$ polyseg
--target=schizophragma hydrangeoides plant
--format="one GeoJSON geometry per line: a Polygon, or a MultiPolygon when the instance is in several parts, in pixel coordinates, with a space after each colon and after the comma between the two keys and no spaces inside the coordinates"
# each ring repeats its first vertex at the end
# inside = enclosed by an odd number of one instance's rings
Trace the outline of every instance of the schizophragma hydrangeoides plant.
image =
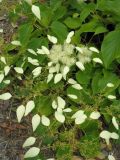
{"type": "MultiPolygon", "coordinates": [[[[109,152],[107,158],[111,160],[115,159],[112,152],[111,146],[111,142],[119,141],[119,128],[118,119],[119,121],[118,109],[120,105],[119,97],[120,87],[120,81],[119,77],[115,71],[119,59],[116,55],[118,61],[110,65],[105,63],[104,54],[98,46],[94,43],[80,41],[82,32],[87,35],[88,34],[83,32],[91,32],[92,25],[94,25],[93,20],[89,19],[91,24],[85,26],[85,23],[82,23],[82,19],[86,19],[87,15],[91,14],[91,10],[97,9],[94,3],[82,1],[75,1],[72,7],[71,2],[57,1],[52,0],[43,4],[37,1],[25,0],[26,1],[21,1],[10,15],[14,25],[21,16],[25,17],[24,22],[18,28],[18,32],[13,37],[10,44],[3,48],[6,55],[3,54],[0,58],[0,84],[3,91],[0,95],[0,100],[8,100],[12,98],[19,101],[20,103],[16,110],[17,119],[19,123],[24,123],[24,119],[30,116],[32,129],[33,134],[24,141],[23,148],[27,149],[24,156],[25,159],[46,159],[43,156],[43,148],[49,148],[54,155],[54,157],[48,160],[71,160],[76,155],[88,159],[97,157],[104,159],[105,157],[101,150],[108,148],[109,152]],[[79,7],[81,8],[83,17],[79,16],[79,7]],[[16,55],[10,55],[11,52],[16,52],[16,55]],[[4,92],[4,88],[8,88],[7,92],[4,92]],[[84,18],[83,13],[87,14],[84,18]],[[71,13],[69,10],[71,7],[71,13]]],[[[107,32],[103,26],[99,23],[97,31],[92,29],[96,34],[107,32]]],[[[111,59],[109,63],[113,63],[111,59]]]]}

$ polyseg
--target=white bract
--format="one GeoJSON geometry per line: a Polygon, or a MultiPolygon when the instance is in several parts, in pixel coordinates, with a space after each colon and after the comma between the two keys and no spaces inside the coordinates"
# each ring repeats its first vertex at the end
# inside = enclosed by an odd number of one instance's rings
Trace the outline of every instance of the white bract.
{"type": "Polygon", "coordinates": [[[116,96],[112,95],[108,95],[108,97],[107,95],[108,99],[112,100],[116,99],[116,96]]]}
{"type": "Polygon", "coordinates": [[[109,156],[108,154],[108,160],[116,160],[114,156],[110,154],[109,156]]]}
{"type": "Polygon", "coordinates": [[[49,126],[50,125],[50,121],[49,118],[44,115],[42,115],[41,120],[41,121],[44,126],[49,126]]]}
{"type": "Polygon", "coordinates": [[[4,78],[4,74],[2,72],[0,75],[0,84],[2,82],[4,78]]]}
{"type": "Polygon", "coordinates": [[[79,84],[73,84],[72,87],[78,90],[79,90],[83,89],[81,85],[79,84]]]}
{"type": "Polygon", "coordinates": [[[99,50],[98,49],[94,47],[91,47],[88,49],[94,52],[99,53],[99,50]]]}
{"type": "Polygon", "coordinates": [[[97,58],[93,58],[93,61],[97,63],[103,64],[103,63],[101,59],[96,57],[97,58]]]}
{"type": "Polygon", "coordinates": [[[38,6],[34,5],[32,5],[32,9],[31,9],[34,15],[40,20],[41,18],[40,12],[40,8],[38,6]]]}
{"type": "Polygon", "coordinates": [[[54,44],[58,43],[57,42],[57,38],[53,36],[47,35],[48,38],[50,42],[52,42],[54,44]]]}
{"type": "Polygon", "coordinates": [[[27,138],[23,145],[23,148],[30,146],[31,146],[35,143],[36,139],[35,137],[30,137],[28,138],[27,138]]]}
{"type": "Polygon", "coordinates": [[[14,69],[17,73],[22,74],[23,74],[24,70],[23,72],[23,68],[19,67],[14,67],[14,69]]]}
{"type": "Polygon", "coordinates": [[[55,113],[55,117],[57,120],[58,121],[61,123],[64,123],[65,119],[64,112],[66,112],[67,113],[73,111],[69,108],[67,108],[65,109],[66,102],[65,101],[62,97],[58,96],[56,101],[55,99],[52,103],[52,108],[56,110],[55,113]]]}
{"type": "Polygon", "coordinates": [[[28,57],[28,62],[32,64],[33,65],[38,66],[39,65],[39,61],[37,59],[33,59],[30,57],[28,57]]]}
{"type": "Polygon", "coordinates": [[[2,63],[3,62],[5,65],[6,63],[6,61],[5,57],[1,57],[0,59],[2,63]]]}
{"type": "Polygon", "coordinates": [[[35,107],[35,105],[34,101],[30,100],[31,101],[28,101],[26,106],[25,115],[23,116],[27,116],[35,107]]]}
{"type": "Polygon", "coordinates": [[[104,130],[100,133],[100,137],[104,139],[105,139],[105,140],[108,146],[109,144],[110,138],[114,139],[118,139],[119,137],[119,135],[117,133],[113,132],[112,133],[108,131],[104,130]]]}
{"type": "Polygon", "coordinates": [[[32,127],[34,132],[40,124],[40,122],[45,126],[49,126],[50,125],[50,121],[49,118],[44,115],[41,116],[41,117],[37,114],[33,116],[32,121],[32,127]]]}
{"type": "Polygon", "coordinates": [[[84,71],[85,69],[85,68],[82,62],[78,61],[77,63],[76,61],[76,65],[80,70],[84,71]]]}
{"type": "Polygon", "coordinates": [[[109,88],[114,87],[114,84],[112,83],[107,83],[107,87],[111,87],[109,88]]]}
{"type": "Polygon", "coordinates": [[[33,147],[31,148],[25,153],[24,158],[31,158],[35,157],[39,154],[40,150],[40,149],[36,147],[33,147]]]}
{"type": "Polygon", "coordinates": [[[21,46],[21,45],[20,41],[13,41],[10,43],[16,46],[21,46]]]}
{"type": "Polygon", "coordinates": [[[4,80],[3,82],[6,84],[10,84],[10,80],[4,80]]]}
{"type": "Polygon", "coordinates": [[[35,131],[39,125],[40,123],[40,116],[37,114],[33,116],[32,119],[32,125],[33,131],[35,131]]]}
{"type": "Polygon", "coordinates": [[[62,75],[63,74],[59,73],[57,74],[56,74],[54,78],[54,82],[55,84],[61,81],[62,77],[62,75]]]}
{"type": "Polygon", "coordinates": [[[13,96],[8,92],[6,93],[4,93],[0,95],[0,100],[8,100],[13,96]]]}
{"type": "Polygon", "coordinates": [[[71,39],[74,35],[74,31],[71,31],[68,35],[66,40],[67,41],[65,42],[69,44],[71,41],[71,39]]]}
{"type": "Polygon", "coordinates": [[[41,74],[42,67],[39,67],[35,68],[32,72],[32,73],[35,79],[37,77],[41,74]]]}
{"type": "Polygon", "coordinates": [[[100,115],[101,117],[100,112],[96,111],[95,111],[91,113],[90,116],[91,119],[99,119],[100,115]]]}
{"type": "Polygon", "coordinates": [[[78,97],[77,96],[72,94],[68,94],[68,97],[72,98],[70,99],[75,99],[75,101],[78,97]]]}
{"type": "Polygon", "coordinates": [[[114,126],[117,130],[119,130],[119,126],[117,122],[116,117],[112,117],[112,122],[114,126]]]}
{"type": "Polygon", "coordinates": [[[84,111],[82,110],[77,111],[74,115],[73,113],[73,116],[70,118],[75,119],[75,124],[80,124],[84,123],[87,117],[84,113],[84,111]]]}
{"type": "Polygon", "coordinates": [[[34,55],[37,55],[35,51],[32,49],[27,49],[28,52],[34,55]]]}
{"type": "Polygon", "coordinates": [[[10,70],[10,67],[9,66],[5,66],[4,69],[5,76],[7,76],[10,70]]]}
{"type": "Polygon", "coordinates": [[[16,112],[18,121],[20,123],[23,116],[24,116],[25,110],[25,106],[21,105],[17,108],[16,112]]]}

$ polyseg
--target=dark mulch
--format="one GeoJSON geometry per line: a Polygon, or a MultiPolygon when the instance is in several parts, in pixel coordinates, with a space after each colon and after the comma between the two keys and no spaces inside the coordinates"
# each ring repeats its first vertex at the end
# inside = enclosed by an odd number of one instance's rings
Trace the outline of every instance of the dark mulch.
{"type": "Polygon", "coordinates": [[[14,107],[16,104],[13,105],[13,102],[0,102],[0,160],[22,160],[23,158],[23,152],[22,145],[26,138],[31,134],[29,120],[24,121],[24,124],[18,124],[16,119],[16,115],[14,109],[15,111],[15,107],[14,107]]]}

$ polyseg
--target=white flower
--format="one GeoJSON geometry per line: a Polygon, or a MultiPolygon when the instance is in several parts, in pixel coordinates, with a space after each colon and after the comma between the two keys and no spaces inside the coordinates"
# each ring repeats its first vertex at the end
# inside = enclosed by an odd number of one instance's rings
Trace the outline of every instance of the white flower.
{"type": "Polygon", "coordinates": [[[100,133],[100,137],[104,139],[105,139],[105,140],[108,146],[109,144],[110,138],[117,139],[119,138],[119,135],[117,133],[113,132],[112,133],[108,131],[104,130],[100,133]]]}
{"type": "Polygon", "coordinates": [[[84,71],[85,69],[85,68],[82,62],[78,61],[77,63],[76,61],[76,65],[80,70],[84,71]]]}
{"type": "Polygon", "coordinates": [[[17,108],[16,112],[17,118],[19,123],[20,123],[23,116],[24,116],[25,110],[25,106],[21,105],[17,108]]]}
{"type": "Polygon", "coordinates": [[[53,36],[47,35],[48,38],[50,42],[52,42],[54,44],[58,43],[57,42],[57,38],[53,36]]]}
{"type": "Polygon", "coordinates": [[[61,81],[62,77],[62,75],[63,74],[59,73],[55,75],[54,82],[55,84],[61,81]]]}
{"type": "Polygon", "coordinates": [[[102,60],[99,58],[93,58],[93,61],[97,63],[103,64],[102,60]]]}
{"type": "Polygon", "coordinates": [[[40,150],[40,149],[36,147],[33,147],[31,148],[25,153],[24,158],[31,158],[35,157],[39,154],[40,150]]]}
{"type": "Polygon", "coordinates": [[[35,105],[34,101],[30,100],[31,101],[28,101],[26,106],[25,115],[23,116],[27,116],[35,107],[35,105]]]}
{"type": "Polygon", "coordinates": [[[20,41],[13,41],[10,43],[17,46],[21,46],[21,45],[20,41]]]}
{"type": "Polygon", "coordinates": [[[40,123],[40,116],[37,114],[33,116],[32,119],[32,124],[33,132],[36,130],[40,123]]]}
{"type": "Polygon", "coordinates": [[[114,156],[112,155],[108,155],[108,160],[116,160],[114,156]]]}
{"type": "Polygon", "coordinates": [[[19,67],[14,67],[14,69],[17,73],[22,74],[23,74],[24,70],[23,72],[23,68],[19,67]]]}
{"type": "Polygon", "coordinates": [[[28,52],[34,55],[37,55],[35,51],[32,49],[27,49],[28,52]]]}
{"type": "Polygon", "coordinates": [[[5,65],[6,63],[6,61],[5,57],[1,57],[0,59],[2,63],[3,62],[5,65]]]}
{"type": "Polygon", "coordinates": [[[90,116],[91,119],[99,119],[100,115],[101,116],[99,112],[97,111],[95,111],[91,113],[90,116]]]}
{"type": "Polygon", "coordinates": [[[35,68],[32,72],[32,73],[34,77],[34,78],[39,76],[41,73],[41,71],[42,67],[39,67],[35,68]]]}
{"type": "Polygon", "coordinates": [[[75,49],[79,52],[77,54],[78,62],[79,60],[82,64],[89,63],[91,61],[92,51],[89,50],[88,47],[84,46],[80,47],[78,47],[75,49]]]}
{"type": "Polygon", "coordinates": [[[68,98],[69,97],[73,99],[77,99],[78,97],[77,96],[72,94],[68,94],[68,98]]]}
{"type": "Polygon", "coordinates": [[[37,59],[33,59],[30,57],[28,57],[28,62],[32,64],[33,65],[38,66],[39,65],[39,61],[37,59]]]}
{"type": "Polygon", "coordinates": [[[112,100],[116,99],[116,96],[112,95],[108,95],[108,97],[107,95],[108,99],[112,100]]]}
{"type": "Polygon", "coordinates": [[[23,145],[23,148],[30,146],[31,146],[35,143],[36,139],[35,137],[30,137],[28,138],[27,138],[23,145]]]}
{"type": "Polygon", "coordinates": [[[0,84],[2,82],[4,78],[4,74],[2,72],[0,75],[0,84]]]}
{"type": "Polygon", "coordinates": [[[80,124],[84,123],[87,117],[84,113],[84,111],[82,110],[77,111],[74,115],[73,113],[73,116],[70,118],[75,118],[75,122],[76,124],[80,124]]]}
{"type": "Polygon", "coordinates": [[[9,66],[5,66],[4,68],[5,76],[7,76],[10,70],[10,67],[9,66]]]}
{"type": "Polygon", "coordinates": [[[107,87],[111,87],[109,88],[114,87],[114,84],[112,83],[107,83],[107,87]]]}
{"type": "Polygon", "coordinates": [[[94,52],[99,53],[99,50],[98,49],[94,47],[91,47],[88,49],[94,52]]]}
{"type": "Polygon", "coordinates": [[[116,117],[113,117],[112,120],[112,122],[114,126],[118,131],[119,127],[119,126],[117,122],[116,117]]]}
{"type": "Polygon", "coordinates": [[[71,33],[70,31],[67,37],[66,42],[67,43],[69,44],[71,41],[72,36],[73,38],[74,32],[75,31],[71,31],[71,33]]]}
{"type": "Polygon", "coordinates": [[[8,92],[0,95],[0,100],[8,100],[13,96],[8,92]]]}
{"type": "Polygon", "coordinates": [[[32,5],[32,9],[31,9],[34,15],[40,20],[41,18],[40,12],[40,8],[38,6],[32,5]]]}

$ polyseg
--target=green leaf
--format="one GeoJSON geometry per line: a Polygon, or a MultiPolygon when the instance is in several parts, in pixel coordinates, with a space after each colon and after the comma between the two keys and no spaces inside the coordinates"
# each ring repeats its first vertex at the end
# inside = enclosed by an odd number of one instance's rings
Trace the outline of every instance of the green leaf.
{"type": "Polygon", "coordinates": [[[22,45],[25,46],[26,46],[29,41],[30,37],[31,37],[31,33],[33,29],[33,26],[31,24],[27,23],[28,24],[25,24],[21,26],[20,25],[19,31],[18,35],[19,33],[19,39],[22,45]]]}
{"type": "Polygon", "coordinates": [[[53,12],[51,8],[45,5],[40,5],[41,15],[41,22],[44,27],[48,27],[52,19],[53,13],[53,12]]]}
{"type": "Polygon", "coordinates": [[[61,18],[65,15],[67,10],[66,11],[66,7],[62,6],[61,6],[56,10],[54,11],[53,20],[55,21],[61,18]]]}
{"type": "Polygon", "coordinates": [[[55,34],[55,35],[62,44],[66,38],[68,33],[67,32],[67,27],[62,23],[58,21],[54,21],[51,25],[51,32],[52,30],[53,34],[55,34]]]}
{"type": "Polygon", "coordinates": [[[87,86],[89,84],[90,80],[91,79],[93,74],[93,70],[92,65],[88,64],[85,66],[85,71],[78,71],[76,75],[76,78],[79,83],[84,85],[87,86]]]}
{"type": "Polygon", "coordinates": [[[52,101],[50,97],[42,96],[38,97],[36,99],[36,107],[37,113],[39,113],[43,115],[47,115],[46,116],[50,115],[53,111],[52,106],[51,108],[52,101]]]}
{"type": "Polygon", "coordinates": [[[114,20],[120,21],[120,6],[119,8],[120,4],[120,1],[118,0],[98,0],[98,4],[97,2],[98,8],[100,10],[105,12],[103,13],[107,12],[107,14],[111,14],[111,16],[112,16],[114,20]]]}
{"type": "Polygon", "coordinates": [[[103,41],[101,48],[102,56],[103,61],[106,68],[108,68],[111,63],[116,59],[120,57],[120,30],[118,31],[113,31],[108,34],[103,41]]]}
{"type": "Polygon", "coordinates": [[[65,20],[64,22],[67,26],[68,27],[71,29],[75,29],[81,26],[81,23],[80,18],[76,18],[69,17],[66,19],[65,20]]]}
{"type": "Polygon", "coordinates": [[[93,104],[94,102],[94,101],[88,92],[84,90],[80,90],[80,91],[73,88],[74,87],[69,87],[67,90],[67,94],[70,95],[75,95],[79,98],[75,99],[70,99],[73,101],[77,103],[88,104],[93,104]]]}

